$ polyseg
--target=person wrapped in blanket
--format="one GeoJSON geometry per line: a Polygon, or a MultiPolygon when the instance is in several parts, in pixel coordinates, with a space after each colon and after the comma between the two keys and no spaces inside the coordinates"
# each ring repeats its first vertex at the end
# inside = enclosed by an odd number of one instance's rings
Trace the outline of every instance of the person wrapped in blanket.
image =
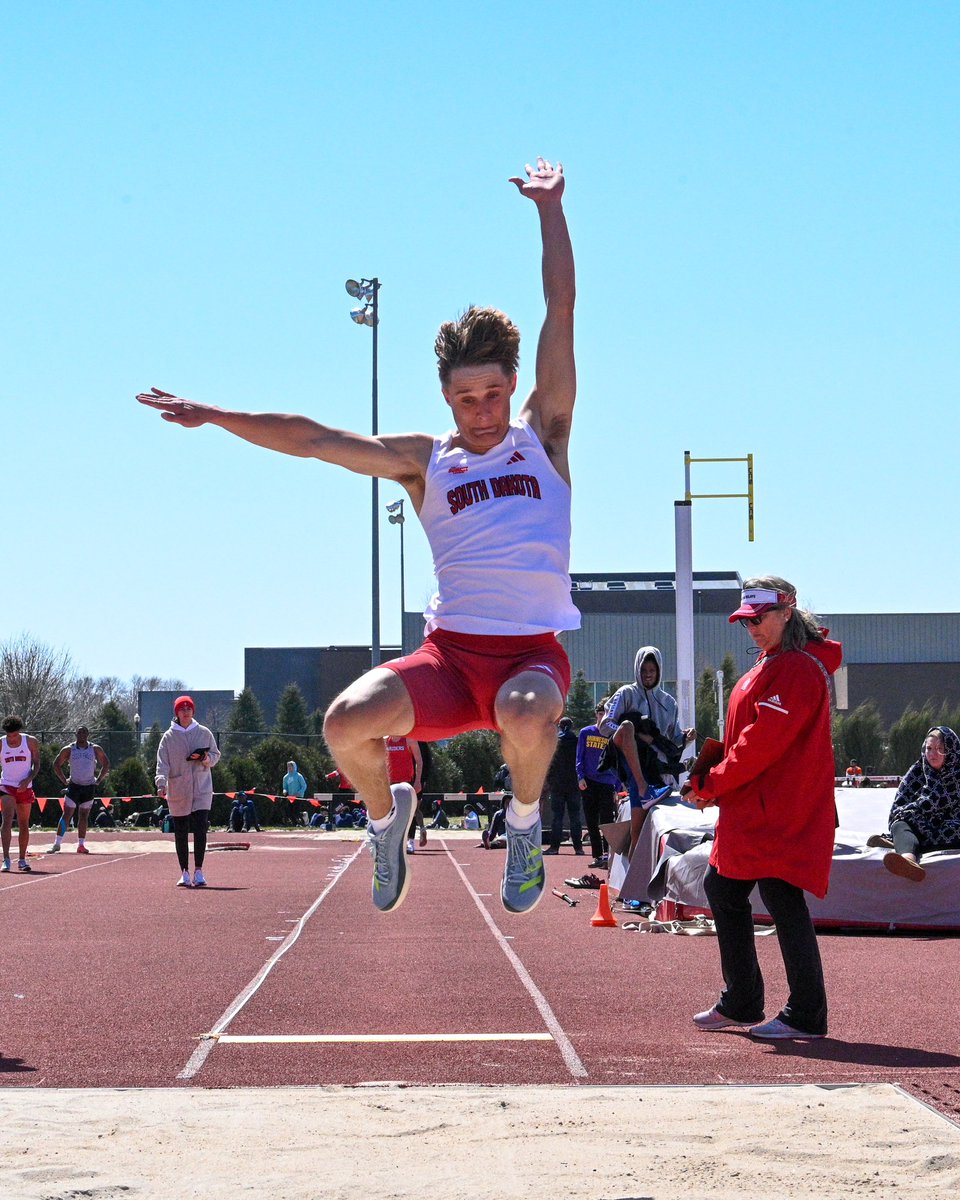
{"type": "Polygon", "coordinates": [[[925,736],[920,757],[901,780],[889,816],[889,829],[894,848],[884,856],[884,867],[893,874],[915,882],[923,882],[927,872],[920,862],[921,854],[943,849],[960,849],[960,737],[950,727],[938,726],[930,729],[925,736]]]}
{"type": "Polygon", "coordinates": [[[674,789],[681,771],[681,757],[684,746],[697,735],[695,729],[682,729],[677,700],[662,688],[662,654],[656,646],[644,646],[637,651],[634,663],[635,683],[625,685],[616,691],[607,703],[606,710],[598,726],[600,733],[610,739],[607,755],[600,763],[601,770],[612,766],[626,785],[630,799],[631,821],[631,838],[629,857],[633,855],[648,809],[674,789]]]}

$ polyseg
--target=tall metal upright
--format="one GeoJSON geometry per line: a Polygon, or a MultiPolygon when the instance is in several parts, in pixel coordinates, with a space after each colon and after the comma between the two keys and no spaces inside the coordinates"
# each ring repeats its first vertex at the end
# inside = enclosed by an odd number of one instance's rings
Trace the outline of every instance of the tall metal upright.
{"type": "MultiPolygon", "coordinates": [[[[372,619],[371,642],[371,667],[379,666],[381,661],[380,598],[379,492],[379,480],[377,476],[372,477],[372,619]]],[[[372,436],[378,437],[378,296],[380,284],[376,277],[370,281],[372,288],[372,436]]]]}
{"type": "Polygon", "coordinates": [[[405,500],[402,498],[385,507],[388,514],[388,522],[399,526],[400,530],[400,650],[403,654],[403,622],[405,610],[405,572],[404,549],[404,526],[405,522],[404,509],[405,500]]]}
{"type": "MultiPolygon", "coordinates": [[[[381,284],[377,277],[358,280],[348,279],[344,285],[348,295],[363,302],[361,306],[351,311],[350,316],[354,323],[372,328],[372,434],[375,438],[378,434],[378,295],[381,284]]],[[[379,666],[381,659],[380,605],[379,501],[379,480],[375,475],[372,479],[372,503],[371,546],[372,560],[371,599],[372,603],[371,654],[371,666],[379,666]]]]}
{"type": "Polygon", "coordinates": [[[675,502],[676,573],[675,578],[677,683],[681,722],[684,727],[696,727],[695,699],[695,683],[692,554],[692,503],[690,499],[675,502]]]}
{"type": "Polygon", "coordinates": [[[684,501],[675,501],[676,573],[675,579],[676,597],[677,681],[681,720],[687,727],[694,727],[696,723],[692,548],[692,500],[711,498],[745,498],[748,502],[748,541],[754,541],[754,487],[753,454],[735,458],[692,458],[689,451],[684,451],[685,491],[684,501]],[[745,462],[747,466],[747,491],[743,493],[722,493],[694,494],[691,490],[691,466],[692,462],[745,462]]]}

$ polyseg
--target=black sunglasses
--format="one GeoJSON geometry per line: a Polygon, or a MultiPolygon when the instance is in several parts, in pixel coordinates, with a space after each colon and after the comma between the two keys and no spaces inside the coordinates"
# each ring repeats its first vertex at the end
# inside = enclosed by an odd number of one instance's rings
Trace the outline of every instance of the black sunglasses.
{"type": "Polygon", "coordinates": [[[766,610],[763,614],[756,616],[738,618],[740,625],[745,628],[748,626],[759,626],[767,615],[771,612],[779,611],[781,606],[777,606],[766,610]]]}

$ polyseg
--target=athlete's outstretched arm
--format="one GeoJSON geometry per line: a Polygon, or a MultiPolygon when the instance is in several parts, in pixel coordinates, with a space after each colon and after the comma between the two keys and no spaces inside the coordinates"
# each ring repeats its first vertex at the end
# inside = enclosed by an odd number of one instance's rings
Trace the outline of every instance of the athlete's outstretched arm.
{"type": "Polygon", "coordinates": [[[426,471],[433,440],[425,434],[384,435],[373,437],[325,426],[303,416],[288,414],[238,412],[189,401],[153,387],[150,392],[136,395],[139,402],[160,411],[163,419],[187,428],[195,428],[205,424],[215,425],[255,445],[296,457],[312,457],[341,466],[360,474],[391,479],[415,489],[426,471]]]}
{"type": "Polygon", "coordinates": [[[543,250],[542,272],[546,314],[538,343],[535,386],[519,414],[533,425],[561,473],[567,478],[566,455],[576,391],[574,344],[575,269],[571,242],[562,205],[564,182],[562,164],[553,165],[538,157],[536,169],[526,165],[527,179],[514,178],[510,181],[538,206],[543,250]]]}

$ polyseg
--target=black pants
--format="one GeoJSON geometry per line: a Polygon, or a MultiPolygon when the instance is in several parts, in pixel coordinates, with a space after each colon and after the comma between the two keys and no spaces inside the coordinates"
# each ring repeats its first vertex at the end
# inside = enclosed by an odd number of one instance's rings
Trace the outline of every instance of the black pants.
{"type": "Polygon", "coordinates": [[[586,779],[586,789],[581,792],[584,818],[588,831],[593,857],[598,860],[609,848],[600,831],[600,824],[610,823],[616,820],[615,791],[613,786],[586,779]]]}
{"type": "Polygon", "coordinates": [[[550,792],[552,812],[552,823],[550,845],[554,848],[559,848],[562,838],[564,815],[568,814],[571,840],[575,850],[582,851],[582,822],[579,787],[572,788],[553,788],[550,792]]]}
{"type": "Polygon", "coordinates": [[[764,984],[756,952],[750,894],[757,884],[763,902],[774,921],[788,981],[789,999],[778,1015],[788,1025],[806,1033],[823,1034],[827,1033],[827,1003],[820,954],[813,925],[802,889],[779,879],[739,880],[723,876],[713,866],[709,866],[704,879],[704,888],[715,920],[725,987],[716,1008],[724,1015],[738,1021],[760,1021],[764,1014],[764,984]]]}
{"type": "Polygon", "coordinates": [[[408,840],[412,840],[415,836],[418,826],[424,827],[421,809],[422,799],[422,792],[417,794],[416,799],[416,803],[413,810],[410,824],[407,835],[408,840]]]}
{"type": "Polygon", "coordinates": [[[189,867],[189,846],[188,835],[192,828],[193,834],[195,869],[201,869],[205,854],[210,814],[210,810],[197,810],[186,816],[173,818],[176,853],[181,871],[187,871],[189,867]]]}

